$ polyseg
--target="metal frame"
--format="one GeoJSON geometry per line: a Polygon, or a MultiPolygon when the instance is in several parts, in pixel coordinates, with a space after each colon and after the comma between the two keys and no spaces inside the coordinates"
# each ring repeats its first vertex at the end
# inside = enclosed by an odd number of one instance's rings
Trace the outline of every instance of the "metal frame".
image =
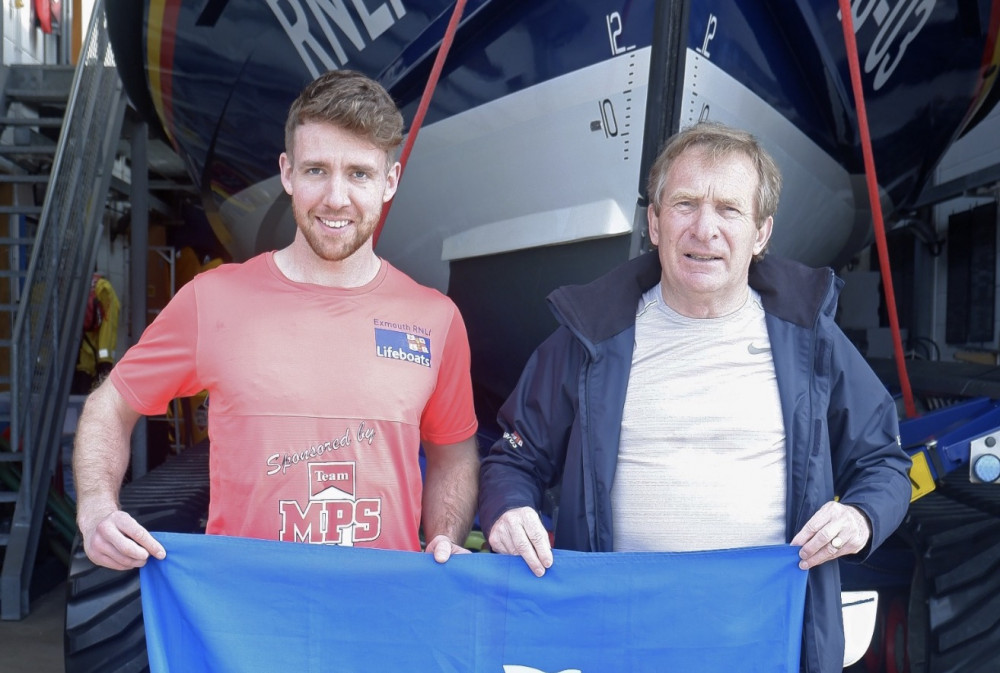
{"type": "Polygon", "coordinates": [[[22,619],[29,611],[28,591],[45,512],[46,500],[61,442],[61,433],[84,307],[101,231],[104,208],[123,122],[126,103],[111,50],[102,0],[97,0],[75,74],[25,282],[26,293],[19,306],[13,330],[11,402],[11,446],[23,449],[22,479],[0,580],[0,619],[22,619]]]}

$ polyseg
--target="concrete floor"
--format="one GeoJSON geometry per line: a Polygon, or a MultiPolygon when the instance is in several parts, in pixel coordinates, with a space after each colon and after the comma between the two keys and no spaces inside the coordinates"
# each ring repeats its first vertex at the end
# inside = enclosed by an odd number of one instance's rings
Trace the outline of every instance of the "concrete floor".
{"type": "Polygon", "coordinates": [[[61,583],[33,600],[27,617],[19,621],[0,621],[0,670],[4,673],[65,673],[63,644],[65,612],[66,583],[61,583]]]}

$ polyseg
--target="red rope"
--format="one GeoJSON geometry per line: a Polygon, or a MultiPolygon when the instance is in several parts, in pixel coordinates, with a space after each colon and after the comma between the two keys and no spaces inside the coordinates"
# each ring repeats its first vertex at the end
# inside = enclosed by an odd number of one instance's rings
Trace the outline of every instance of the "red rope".
{"type": "Polygon", "coordinates": [[[864,159],[868,192],[872,211],[875,237],[893,344],[895,359],[907,417],[912,418],[917,415],[906,367],[901,339],[889,261],[882,213],[863,92],[857,47],[853,25],[853,17],[849,0],[839,0],[842,24],[857,114],[864,159]]]}
{"type": "MultiPolygon", "coordinates": [[[[415,115],[405,142],[400,158],[401,169],[400,176],[405,168],[411,151],[428,108],[442,70],[445,59],[450,49],[465,6],[465,0],[457,0],[437,54],[415,115]]],[[[373,235],[373,247],[377,244],[392,204],[392,199],[384,205],[380,221],[373,235]]]]}

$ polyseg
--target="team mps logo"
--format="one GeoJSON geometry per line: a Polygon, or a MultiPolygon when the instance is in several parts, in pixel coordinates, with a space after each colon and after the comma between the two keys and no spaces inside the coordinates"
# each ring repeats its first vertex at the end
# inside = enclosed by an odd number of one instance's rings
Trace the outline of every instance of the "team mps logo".
{"type": "Polygon", "coordinates": [[[378,538],[381,531],[381,498],[357,498],[356,493],[356,463],[352,462],[310,463],[308,473],[309,481],[308,500],[303,508],[296,500],[280,500],[279,504],[282,520],[280,539],[286,541],[352,546],[357,542],[369,542],[378,538]]]}
{"type": "Polygon", "coordinates": [[[431,345],[429,337],[407,332],[375,327],[375,335],[376,355],[380,357],[408,362],[431,368],[431,345]]]}

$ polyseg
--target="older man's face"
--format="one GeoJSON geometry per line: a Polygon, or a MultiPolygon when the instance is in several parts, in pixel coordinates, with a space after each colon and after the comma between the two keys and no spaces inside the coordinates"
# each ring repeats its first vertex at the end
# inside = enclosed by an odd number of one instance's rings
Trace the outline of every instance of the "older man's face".
{"type": "Polygon", "coordinates": [[[749,158],[739,152],[713,160],[703,148],[695,146],[684,151],[673,163],[668,171],[657,214],[651,205],[648,211],[649,232],[652,243],[658,246],[662,269],[663,297],[668,306],[685,316],[698,318],[722,316],[735,311],[743,305],[748,293],[748,271],[753,256],[763,250],[772,232],[772,217],[757,228],[754,200],[759,179],[749,158]]]}

